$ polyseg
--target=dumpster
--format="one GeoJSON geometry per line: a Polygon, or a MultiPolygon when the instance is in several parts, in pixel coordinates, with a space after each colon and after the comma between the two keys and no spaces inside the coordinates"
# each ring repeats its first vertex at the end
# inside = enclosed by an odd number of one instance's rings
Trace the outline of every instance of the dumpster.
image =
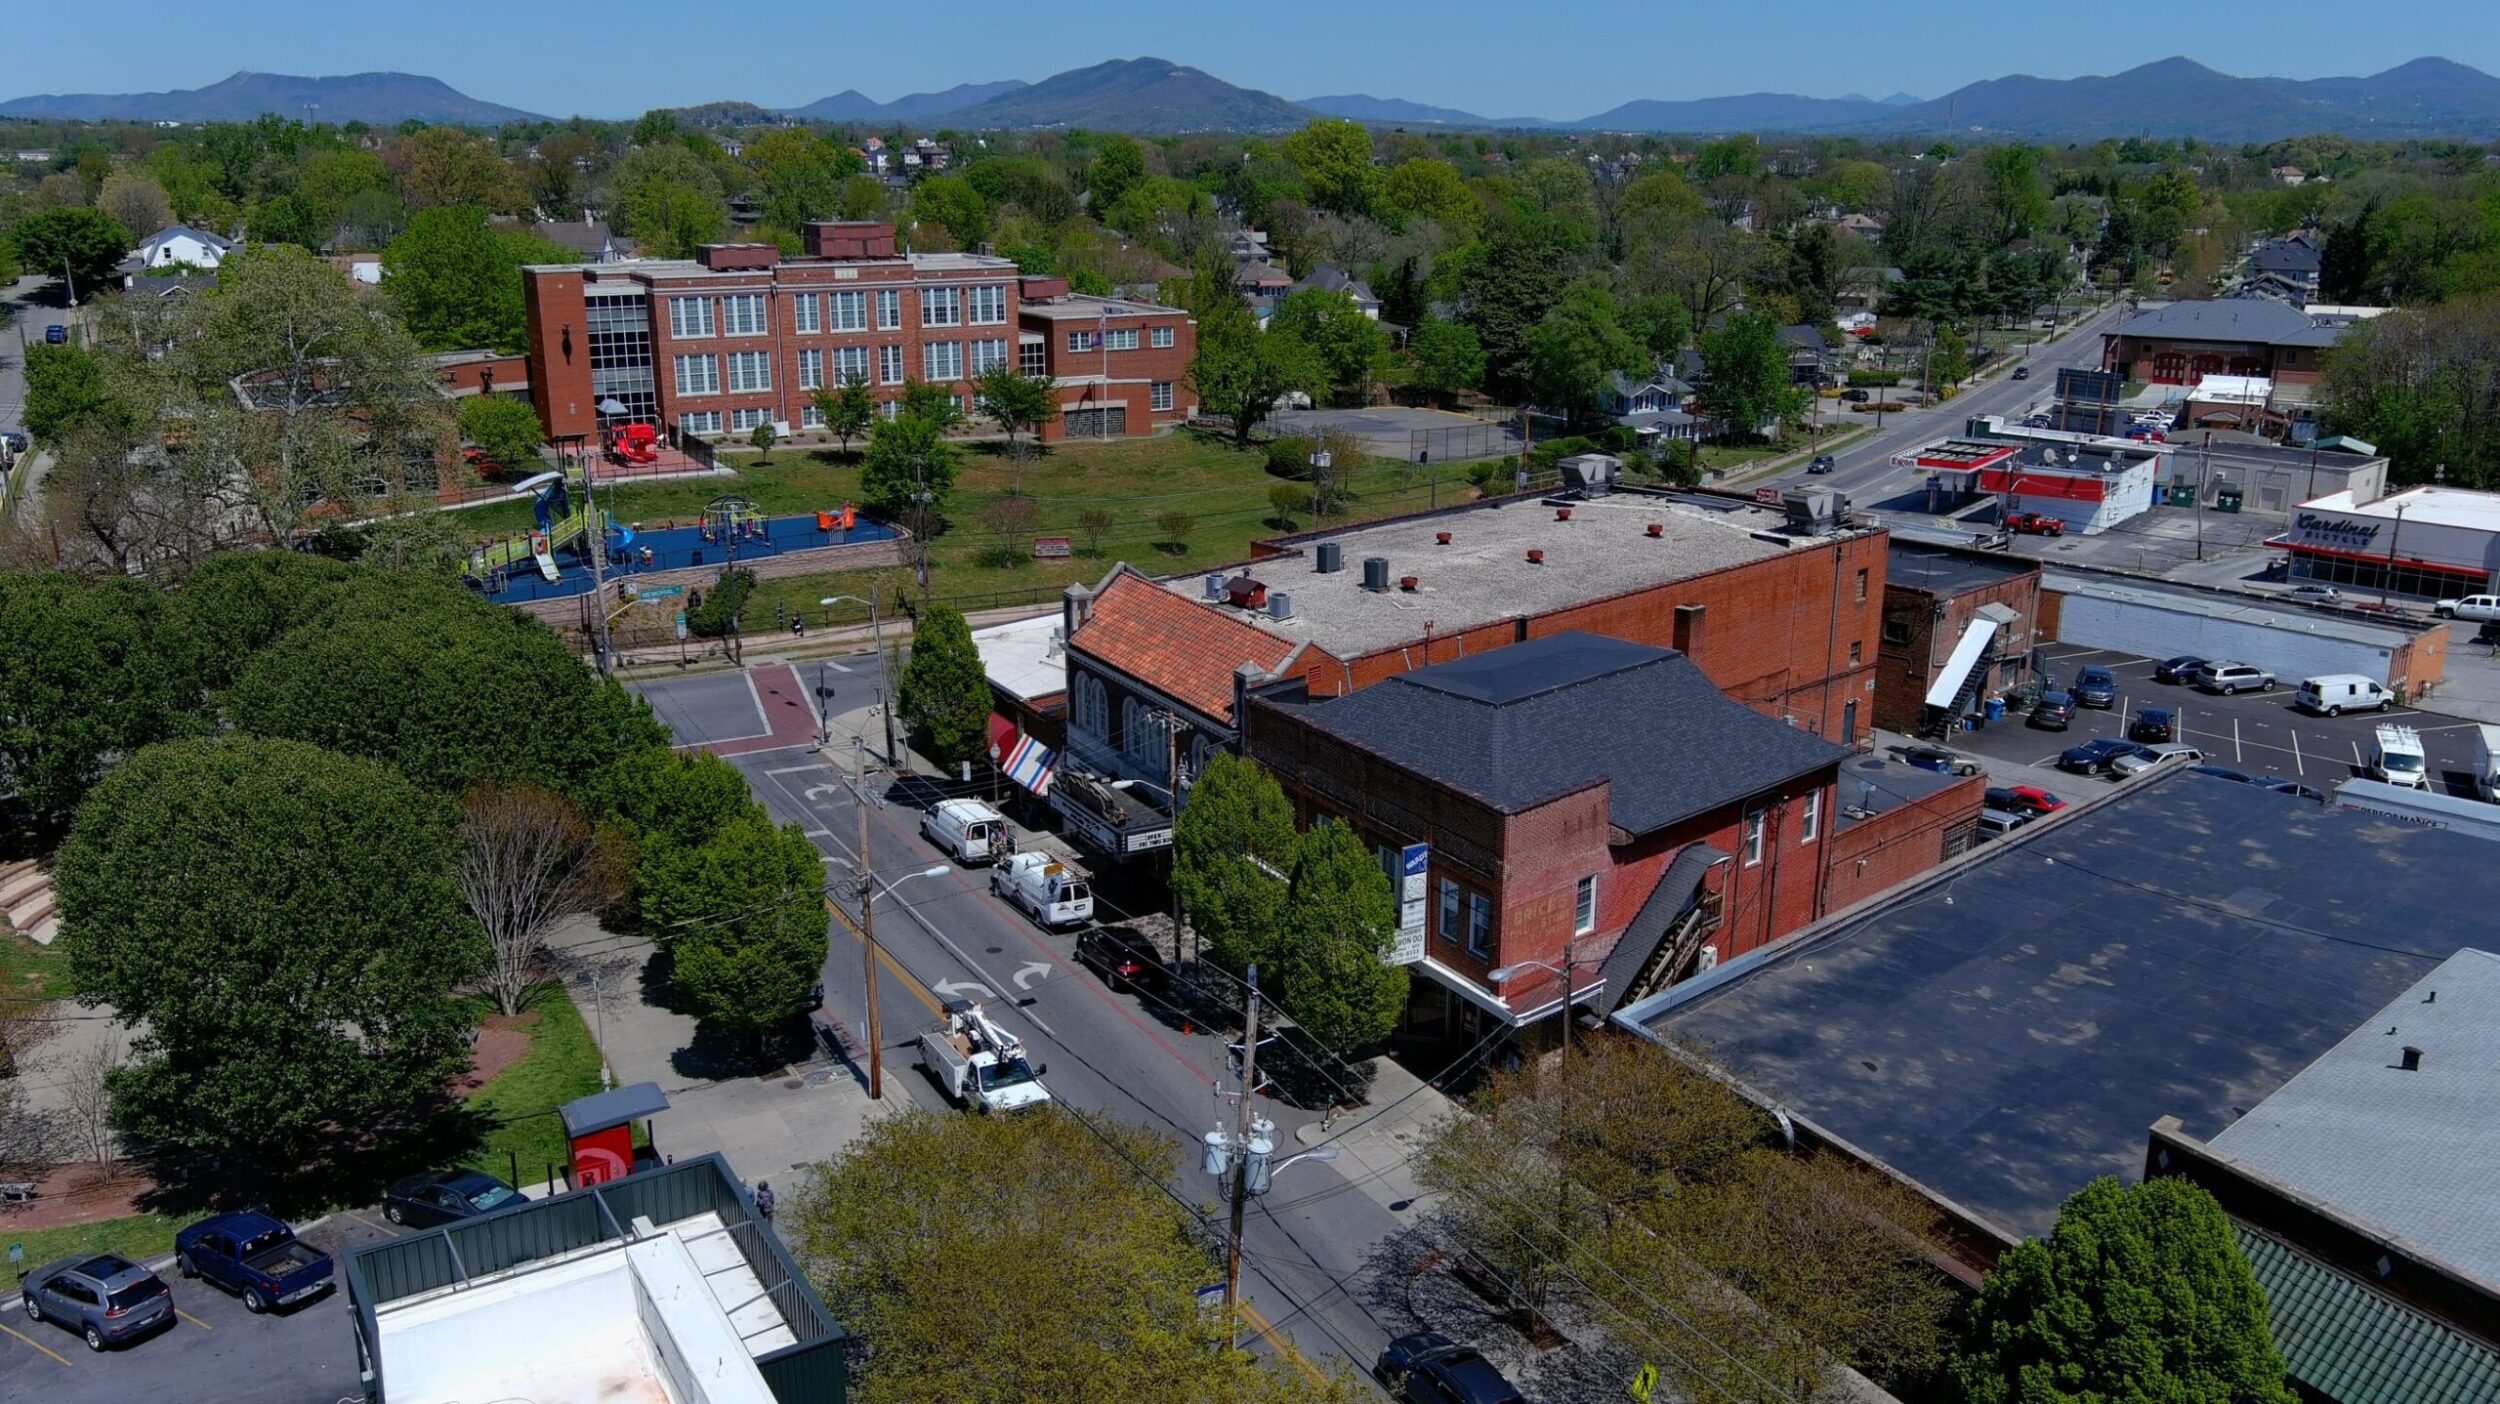
{"type": "Polygon", "coordinates": [[[2167,491],[2167,505],[2181,507],[2193,507],[2196,503],[2196,490],[2192,484],[2173,484],[2167,491]]]}
{"type": "Polygon", "coordinates": [[[2243,489],[2234,485],[2225,485],[2217,489],[2215,497],[2215,507],[2217,511],[2227,513],[2237,513],[2241,511],[2243,502],[2243,489]]]}

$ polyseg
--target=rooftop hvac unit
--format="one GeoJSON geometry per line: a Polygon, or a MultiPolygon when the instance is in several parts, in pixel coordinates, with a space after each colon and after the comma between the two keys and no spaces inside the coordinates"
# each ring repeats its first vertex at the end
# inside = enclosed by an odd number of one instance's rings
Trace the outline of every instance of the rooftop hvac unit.
{"type": "Polygon", "coordinates": [[[1228,587],[1226,576],[1221,572],[1214,572],[1206,575],[1203,579],[1203,598],[1210,602],[1220,601],[1226,599],[1228,587]]]}
{"type": "Polygon", "coordinates": [[[1363,589],[1386,592],[1389,588],[1389,560],[1385,557],[1372,556],[1363,559],[1363,589]]]}
{"type": "Polygon", "coordinates": [[[1620,476],[1621,461],[1613,456],[1591,453],[1562,458],[1558,463],[1564,487],[1579,490],[1591,497],[1604,495],[1612,490],[1620,476]]]}
{"type": "Polygon", "coordinates": [[[1831,488],[1815,487],[1782,489],[1780,499],[1790,527],[1806,534],[1820,536],[1837,531],[1849,508],[1847,497],[1831,488]]]}
{"type": "Polygon", "coordinates": [[[1342,570],[1342,543],[1331,541],[1318,543],[1316,551],[1316,568],[1319,573],[1334,573],[1342,570]]]}
{"type": "Polygon", "coordinates": [[[1268,616],[1272,621],[1280,622],[1289,620],[1293,617],[1292,598],[1290,592],[1270,590],[1266,597],[1266,608],[1268,616]]]}

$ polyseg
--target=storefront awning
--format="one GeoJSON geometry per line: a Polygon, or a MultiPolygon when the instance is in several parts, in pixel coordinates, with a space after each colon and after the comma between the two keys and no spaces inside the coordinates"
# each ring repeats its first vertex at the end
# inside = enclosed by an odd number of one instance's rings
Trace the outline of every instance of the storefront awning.
{"type": "Polygon", "coordinates": [[[1013,721],[994,711],[989,720],[989,753],[992,760],[1009,779],[1037,796],[1047,796],[1055,768],[1055,752],[1029,735],[1022,733],[1013,721]]]}
{"type": "Polygon", "coordinates": [[[1996,621],[1982,617],[1973,619],[1924,698],[1927,707],[1946,707],[1952,704],[1999,627],[1996,621]]]}

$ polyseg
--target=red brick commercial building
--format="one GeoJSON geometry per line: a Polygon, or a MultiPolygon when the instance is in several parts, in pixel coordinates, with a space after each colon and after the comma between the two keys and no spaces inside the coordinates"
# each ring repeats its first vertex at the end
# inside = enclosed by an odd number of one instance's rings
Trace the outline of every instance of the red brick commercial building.
{"type": "MultiPolygon", "coordinates": [[[[1245,696],[1244,753],[1275,773],[1306,819],[1342,818],[1398,872],[1414,876],[1402,911],[1416,982],[1409,1032],[1471,1043],[1497,1025],[1517,1030],[1550,1018],[1563,1007],[1562,969],[1569,967],[1573,1005],[1604,1015],[1624,1001],[1805,928],[1826,910],[1825,878],[1839,840],[1848,749],[1731,701],[1693,661],[1674,651],[1580,632],[1564,632],[1406,672],[1340,699],[1316,696],[1296,677],[1245,696]]],[[[1976,818],[1976,782],[1902,780],[1914,802],[1944,793],[1933,814],[1912,803],[1865,810],[1853,820],[1848,869],[1853,891],[1864,884],[1862,856],[1880,858],[1895,830],[1926,830],[1955,799],[1976,818]]],[[[1905,854],[1935,849],[1912,839],[1905,854]]]]}
{"type": "Polygon", "coordinates": [[[604,438],[614,427],[635,421],[694,435],[744,435],[763,423],[791,432],[819,427],[814,393],[856,377],[871,385],[889,414],[908,381],[952,386],[972,413],[970,381],[994,364],[1061,379],[1062,414],[1043,428],[1042,438],[1142,435],[1185,418],[1194,407],[1181,371],[1194,354],[1194,323],[1179,309],[1070,294],[1063,279],[1023,279],[1012,260],[967,253],[900,253],[890,224],[816,222],[803,230],[805,254],[788,259],[770,244],[707,245],[692,259],[549,265],[525,269],[530,394],[550,438],[604,438]]]}
{"type": "Polygon", "coordinates": [[[1906,735],[1941,735],[1959,727],[1964,717],[1983,712],[1986,698],[2008,692],[2032,676],[2033,652],[2040,640],[2041,570],[2037,562],[2010,555],[1894,539],[1890,544],[1875,689],[1874,725],[1906,735]]]}
{"type": "Polygon", "coordinates": [[[2316,320],[2298,307],[2271,299],[2254,297],[2180,302],[2139,312],[2104,335],[2104,370],[2122,372],[2127,378],[2156,384],[2190,386],[2211,375],[2264,377],[2272,381],[2275,402],[2302,405],[2314,400],[2325,352],[2334,346],[2344,328],[2316,320]]]}

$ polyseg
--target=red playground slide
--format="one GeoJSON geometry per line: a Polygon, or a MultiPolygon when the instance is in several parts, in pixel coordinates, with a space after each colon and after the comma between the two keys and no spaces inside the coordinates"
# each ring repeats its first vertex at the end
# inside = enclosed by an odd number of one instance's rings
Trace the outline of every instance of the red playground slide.
{"type": "Polygon", "coordinates": [[[646,423],[635,422],[620,426],[613,435],[610,449],[627,464],[646,465],[657,462],[657,434],[654,428],[646,423]]]}

